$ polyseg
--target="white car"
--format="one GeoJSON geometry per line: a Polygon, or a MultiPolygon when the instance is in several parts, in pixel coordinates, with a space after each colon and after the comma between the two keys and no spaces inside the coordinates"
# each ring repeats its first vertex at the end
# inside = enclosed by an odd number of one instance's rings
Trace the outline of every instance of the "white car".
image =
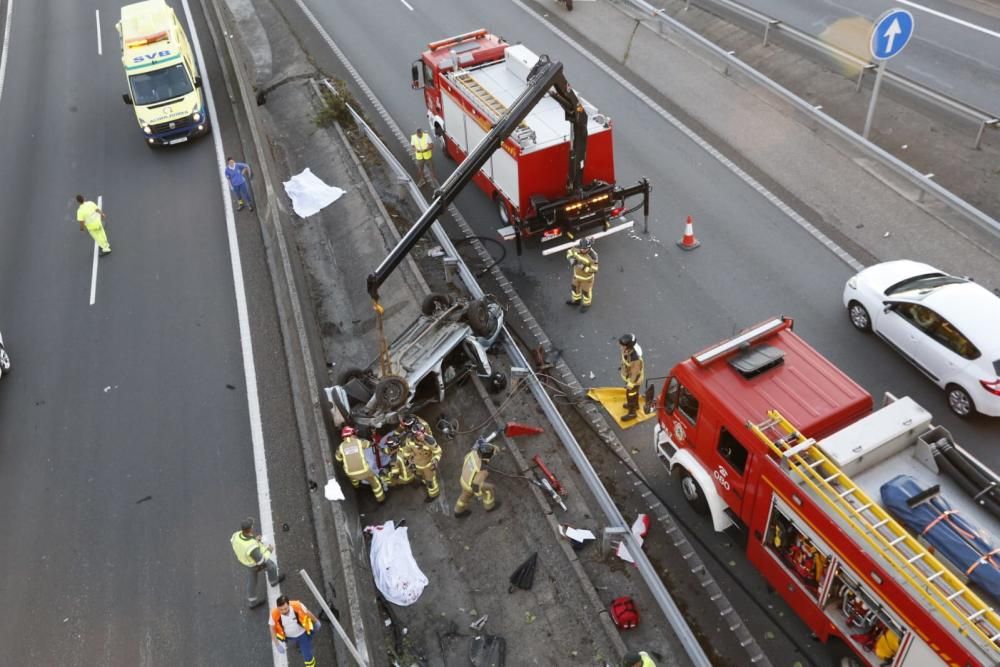
{"type": "Polygon", "coordinates": [[[2,335],[0,335],[0,377],[2,377],[10,372],[12,367],[10,357],[3,343],[2,335]]]}
{"type": "Polygon", "coordinates": [[[969,279],[949,275],[927,264],[906,260],[897,260],[874,265],[863,270],[847,281],[843,299],[852,323],[857,329],[876,333],[946,391],[949,407],[959,416],[966,417],[976,412],[991,416],[1000,416],[1000,297],[969,279]]]}

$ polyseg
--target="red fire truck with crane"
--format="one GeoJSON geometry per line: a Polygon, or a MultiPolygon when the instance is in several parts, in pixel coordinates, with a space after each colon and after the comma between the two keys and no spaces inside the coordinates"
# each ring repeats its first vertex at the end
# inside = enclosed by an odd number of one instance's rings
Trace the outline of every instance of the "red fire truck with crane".
{"type": "MultiPolygon", "coordinates": [[[[611,119],[583,100],[563,78],[553,85],[548,95],[523,119],[475,175],[473,181],[495,202],[501,223],[500,235],[505,239],[540,236],[544,242],[564,235],[573,240],[597,228],[601,236],[631,228],[632,222],[611,223],[641,206],[648,218],[650,185],[645,178],[627,189],[615,184],[611,119]],[[641,194],[642,202],[629,210],[627,201],[641,194]]],[[[446,155],[457,161],[463,160],[506,113],[508,107],[530,84],[530,72],[547,57],[537,55],[522,45],[512,45],[483,29],[433,42],[412,67],[412,88],[423,89],[429,125],[446,155]]]]}
{"type": "Polygon", "coordinates": [[[869,394],[792,331],[792,320],[776,317],[682,361],[673,368],[658,399],[654,448],[680,484],[685,498],[719,530],[741,529],[749,560],[821,640],[832,644],[839,665],[892,665],[896,667],[981,666],[1000,664],[1000,618],[985,599],[997,599],[1000,579],[994,535],[1000,534],[1000,477],[956,444],[948,430],[931,424],[931,415],[911,399],[887,396],[886,405],[875,411],[869,394]]]}

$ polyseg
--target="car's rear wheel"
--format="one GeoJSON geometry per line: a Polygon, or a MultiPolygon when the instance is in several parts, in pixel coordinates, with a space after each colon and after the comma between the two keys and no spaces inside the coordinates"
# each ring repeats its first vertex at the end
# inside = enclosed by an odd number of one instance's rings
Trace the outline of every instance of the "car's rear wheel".
{"type": "Polygon", "coordinates": [[[949,385],[946,390],[949,407],[957,416],[964,418],[970,417],[976,412],[974,403],[968,392],[958,385],[949,385]]]}
{"type": "Polygon", "coordinates": [[[851,322],[856,329],[866,332],[871,331],[871,318],[866,308],[856,301],[851,301],[848,306],[848,312],[851,322]]]}
{"type": "Polygon", "coordinates": [[[493,324],[488,305],[484,300],[476,300],[471,303],[468,310],[467,317],[468,322],[473,332],[478,336],[485,336],[492,333],[493,324]]]}
{"type": "Polygon", "coordinates": [[[8,353],[4,347],[0,346],[0,371],[2,374],[6,374],[10,373],[12,368],[12,364],[8,353]]]}
{"type": "Polygon", "coordinates": [[[405,405],[409,394],[409,389],[405,380],[398,376],[387,376],[378,381],[375,388],[375,394],[377,403],[383,410],[395,410],[405,405]]]}

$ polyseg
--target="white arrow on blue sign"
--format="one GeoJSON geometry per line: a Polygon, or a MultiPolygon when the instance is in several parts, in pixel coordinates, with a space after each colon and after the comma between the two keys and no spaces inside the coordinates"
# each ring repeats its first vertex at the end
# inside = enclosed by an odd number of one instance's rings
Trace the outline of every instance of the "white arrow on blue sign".
{"type": "Polygon", "coordinates": [[[909,11],[901,9],[892,9],[883,14],[875,24],[871,35],[870,50],[873,57],[879,60],[886,60],[898,54],[912,37],[914,28],[914,20],[912,15],[909,11]]]}

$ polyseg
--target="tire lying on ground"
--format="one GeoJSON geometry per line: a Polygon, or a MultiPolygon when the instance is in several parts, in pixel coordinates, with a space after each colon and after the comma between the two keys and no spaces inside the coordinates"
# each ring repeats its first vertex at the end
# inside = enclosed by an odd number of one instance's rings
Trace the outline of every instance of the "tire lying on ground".
{"type": "Polygon", "coordinates": [[[424,297],[421,306],[421,312],[425,315],[431,316],[438,310],[444,310],[452,305],[453,300],[450,295],[442,293],[431,293],[424,297]]]}
{"type": "Polygon", "coordinates": [[[387,410],[394,410],[404,406],[409,395],[409,389],[406,381],[402,378],[398,376],[386,376],[378,381],[375,388],[376,403],[380,409],[387,410]]]}

